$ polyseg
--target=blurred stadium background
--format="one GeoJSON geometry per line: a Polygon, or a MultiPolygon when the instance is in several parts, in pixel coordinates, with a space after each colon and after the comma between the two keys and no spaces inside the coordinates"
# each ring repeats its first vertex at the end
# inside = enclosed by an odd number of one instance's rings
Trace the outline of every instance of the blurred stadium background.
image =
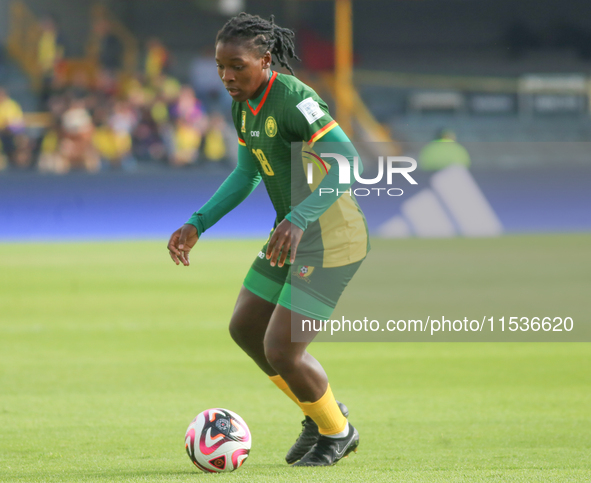
{"type": "MultiPolygon", "coordinates": [[[[265,16],[275,14],[277,23],[297,30],[297,52],[304,61],[295,65],[297,75],[314,87],[331,106],[339,123],[358,141],[388,142],[398,154],[421,158],[421,152],[443,129],[467,149],[470,171],[506,233],[584,231],[591,230],[590,194],[587,187],[590,171],[591,102],[591,5],[583,0],[567,2],[519,0],[485,1],[447,0],[352,2],[348,1],[136,0],[98,2],[66,0],[0,1],[0,188],[0,240],[163,238],[205,200],[236,163],[235,131],[229,122],[230,99],[217,77],[213,55],[214,35],[229,17],[243,10],[265,16]]],[[[248,202],[221,222],[214,235],[258,236],[266,233],[273,216],[262,185],[248,202]],[[264,216],[245,220],[244,213],[253,206],[265,206],[264,216]]],[[[415,193],[411,189],[396,204],[370,219],[372,233],[384,233],[383,224],[402,211],[407,220],[404,229],[391,231],[392,237],[422,233],[404,213],[403,203],[415,193]]],[[[434,170],[418,175],[423,186],[434,170]]],[[[373,153],[363,153],[367,164],[374,162],[373,153]]]]}

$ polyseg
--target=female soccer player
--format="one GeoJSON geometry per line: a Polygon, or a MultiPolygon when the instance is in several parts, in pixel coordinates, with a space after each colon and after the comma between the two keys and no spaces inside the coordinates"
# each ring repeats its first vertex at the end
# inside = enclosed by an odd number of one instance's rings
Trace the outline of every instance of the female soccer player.
{"type": "Polygon", "coordinates": [[[330,115],[326,104],[312,89],[293,76],[272,71],[273,56],[293,74],[287,57],[298,59],[294,51],[294,32],[275,25],[273,15],[269,21],[242,12],[227,22],[216,36],[216,61],[220,78],[233,99],[232,114],[238,136],[239,150],[237,166],[209,201],[171,236],[168,247],[171,258],[177,264],[189,265],[189,253],[203,233],[248,196],[262,179],[277,213],[272,234],[247,274],[232,316],[229,329],[234,340],[287,396],[300,406],[305,416],[302,432],[286,456],[286,461],[297,466],[326,466],[334,464],[352,451],[356,451],[359,441],[358,431],[347,421],[348,409],[335,400],[325,372],[319,362],[305,350],[315,334],[309,333],[305,342],[292,342],[292,323],[301,328],[303,319],[325,320],[329,318],[342,292],[365,257],[369,248],[365,219],[354,198],[347,191],[351,184],[339,184],[339,155],[351,174],[355,152],[346,135],[330,115]],[[331,165],[320,182],[309,184],[310,173],[302,163],[292,168],[292,143],[306,142],[307,151],[319,140],[333,143],[331,158],[323,160],[331,165]]]}

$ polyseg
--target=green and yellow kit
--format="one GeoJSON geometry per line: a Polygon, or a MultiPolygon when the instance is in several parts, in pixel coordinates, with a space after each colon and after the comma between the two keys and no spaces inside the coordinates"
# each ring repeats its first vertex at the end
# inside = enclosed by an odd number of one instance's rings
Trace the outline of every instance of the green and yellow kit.
{"type": "Polygon", "coordinates": [[[260,174],[277,214],[276,225],[287,216],[290,221],[305,230],[298,251],[298,256],[315,266],[332,267],[346,265],[363,259],[367,253],[368,236],[364,217],[354,197],[348,194],[326,200],[333,203],[318,217],[303,216],[297,206],[311,195],[321,181],[321,176],[312,184],[307,183],[304,161],[296,166],[291,165],[299,154],[292,151],[300,146],[291,143],[304,143],[305,149],[322,139],[339,126],[330,116],[327,105],[312,89],[295,77],[274,72],[259,101],[233,102],[232,115],[239,138],[239,144],[246,148],[258,166],[260,174]]]}
{"type": "Polygon", "coordinates": [[[199,236],[249,195],[262,179],[276,212],[273,228],[286,218],[304,231],[297,252],[294,267],[272,267],[264,256],[266,245],[261,250],[245,280],[245,286],[256,294],[268,300],[313,317],[325,317],[330,314],[342,292],[369,250],[369,239],[365,218],[354,197],[348,191],[351,187],[339,184],[338,165],[335,159],[326,159],[325,171],[309,185],[306,170],[306,162],[301,151],[312,152],[315,144],[328,142],[332,146],[343,146],[342,153],[350,162],[352,172],[353,158],[357,154],[348,138],[329,113],[327,104],[308,86],[293,76],[273,72],[264,91],[257,99],[232,103],[232,116],[238,136],[239,152],[237,167],[214,195],[188,222],[197,227],[199,236]],[[319,187],[339,189],[340,196],[319,196],[319,187]],[[298,292],[296,308],[291,284],[298,292]]]}

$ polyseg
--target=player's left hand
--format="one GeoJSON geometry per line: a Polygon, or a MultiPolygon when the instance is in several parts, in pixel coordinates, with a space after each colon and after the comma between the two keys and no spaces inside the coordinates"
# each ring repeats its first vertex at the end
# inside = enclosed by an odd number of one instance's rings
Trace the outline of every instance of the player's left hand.
{"type": "Polygon", "coordinates": [[[277,226],[268,244],[266,256],[272,266],[278,265],[279,267],[283,267],[289,251],[291,248],[290,263],[294,263],[298,246],[303,234],[303,230],[285,219],[277,226]]]}

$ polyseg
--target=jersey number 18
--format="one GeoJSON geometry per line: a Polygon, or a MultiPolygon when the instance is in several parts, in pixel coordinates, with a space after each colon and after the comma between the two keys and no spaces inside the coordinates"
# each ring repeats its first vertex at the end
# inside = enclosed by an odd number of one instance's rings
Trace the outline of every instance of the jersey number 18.
{"type": "Polygon", "coordinates": [[[274,172],[272,168],[265,155],[261,149],[252,149],[253,154],[256,156],[259,161],[264,172],[269,176],[274,176],[274,172]]]}

